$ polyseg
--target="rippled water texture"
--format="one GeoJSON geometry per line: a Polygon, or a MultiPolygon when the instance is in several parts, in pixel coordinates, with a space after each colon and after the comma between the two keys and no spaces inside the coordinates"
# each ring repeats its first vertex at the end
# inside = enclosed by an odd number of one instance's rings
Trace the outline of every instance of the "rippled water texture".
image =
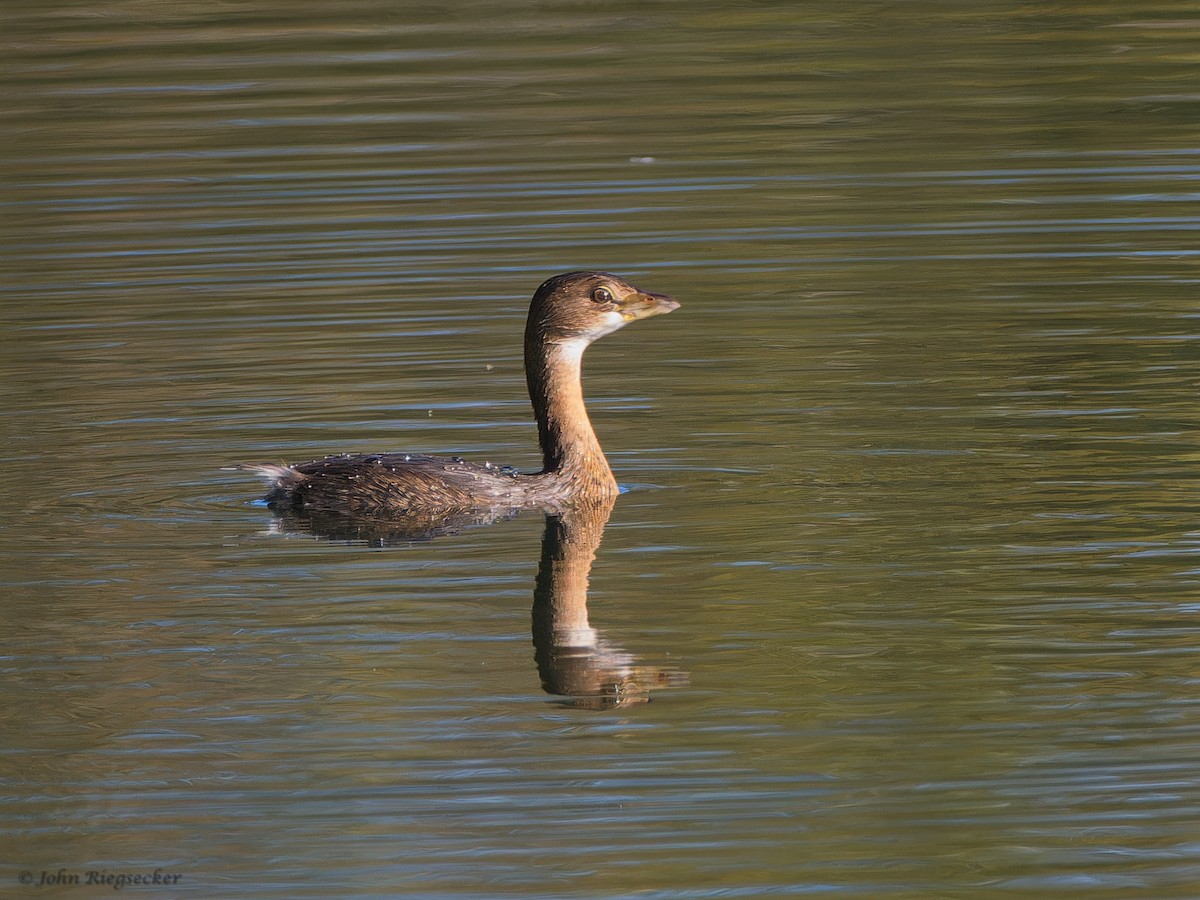
{"type": "Polygon", "coordinates": [[[1198,426],[1200,222],[1196,6],[1188,2],[971,3],[301,3],[8,3],[3,13],[0,288],[3,306],[3,726],[0,895],[90,897],[86,875],[178,874],[174,886],[125,886],[152,897],[1040,897],[1194,897],[1200,871],[1198,426]],[[538,461],[518,346],[527,299],[543,277],[579,267],[609,269],[684,306],[607,338],[588,353],[585,376],[593,419],[625,492],[608,519],[553,524],[529,515],[420,542],[321,539],[274,521],[254,480],[221,467],[375,449],[451,454],[533,469],[538,461]]]}

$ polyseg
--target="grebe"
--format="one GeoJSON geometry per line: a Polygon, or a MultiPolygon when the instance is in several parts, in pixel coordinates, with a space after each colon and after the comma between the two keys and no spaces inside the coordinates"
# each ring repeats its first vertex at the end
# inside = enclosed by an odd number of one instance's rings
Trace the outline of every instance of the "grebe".
{"type": "Polygon", "coordinates": [[[462,510],[540,508],[552,510],[577,501],[603,502],[618,494],[617,484],[588,418],[581,388],[581,359],[587,345],[633,321],[673,311],[680,305],[673,297],[641,290],[608,273],[583,271],[558,275],[544,282],[533,295],[526,325],[524,351],[526,377],[543,457],[543,469],[535,474],[520,474],[511,468],[469,463],[460,459],[398,453],[340,455],[289,466],[264,464],[239,466],[267,478],[272,487],[265,499],[274,511],[287,514],[382,518],[417,514],[433,519],[462,510]]]}

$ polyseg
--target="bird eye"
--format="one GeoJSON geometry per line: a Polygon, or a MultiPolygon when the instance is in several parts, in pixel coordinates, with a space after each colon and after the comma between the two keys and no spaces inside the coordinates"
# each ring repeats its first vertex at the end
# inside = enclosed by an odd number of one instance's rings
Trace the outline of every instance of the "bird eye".
{"type": "Polygon", "coordinates": [[[591,296],[593,301],[599,303],[609,303],[613,302],[613,297],[611,292],[608,288],[600,287],[594,290],[591,296]]]}

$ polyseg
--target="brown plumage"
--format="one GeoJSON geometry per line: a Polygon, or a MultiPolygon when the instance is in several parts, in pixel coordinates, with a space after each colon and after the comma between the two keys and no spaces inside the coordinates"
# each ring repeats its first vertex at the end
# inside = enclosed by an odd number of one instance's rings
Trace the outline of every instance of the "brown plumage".
{"type": "Polygon", "coordinates": [[[673,298],[640,290],[613,275],[600,272],[573,272],[553,277],[540,285],[531,302],[525,333],[525,369],[543,456],[543,469],[535,474],[520,474],[511,469],[466,462],[462,459],[396,453],[341,455],[294,465],[240,465],[267,478],[272,486],[266,498],[273,510],[288,515],[383,519],[401,518],[423,523],[462,519],[480,521],[495,519],[502,511],[533,507],[555,510],[579,498],[595,499],[616,496],[617,486],[589,420],[583,400],[580,373],[582,353],[590,343],[632,321],[672,311],[680,306],[673,298]]]}

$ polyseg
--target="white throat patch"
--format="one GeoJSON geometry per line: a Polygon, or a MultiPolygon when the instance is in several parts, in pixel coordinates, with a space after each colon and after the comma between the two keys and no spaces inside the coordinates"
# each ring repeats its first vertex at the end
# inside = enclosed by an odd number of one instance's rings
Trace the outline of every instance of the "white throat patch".
{"type": "Polygon", "coordinates": [[[605,312],[602,318],[597,324],[587,335],[563,341],[557,342],[558,353],[562,358],[576,363],[580,362],[584,351],[592,342],[617,330],[626,324],[624,317],[616,311],[605,312]]]}

